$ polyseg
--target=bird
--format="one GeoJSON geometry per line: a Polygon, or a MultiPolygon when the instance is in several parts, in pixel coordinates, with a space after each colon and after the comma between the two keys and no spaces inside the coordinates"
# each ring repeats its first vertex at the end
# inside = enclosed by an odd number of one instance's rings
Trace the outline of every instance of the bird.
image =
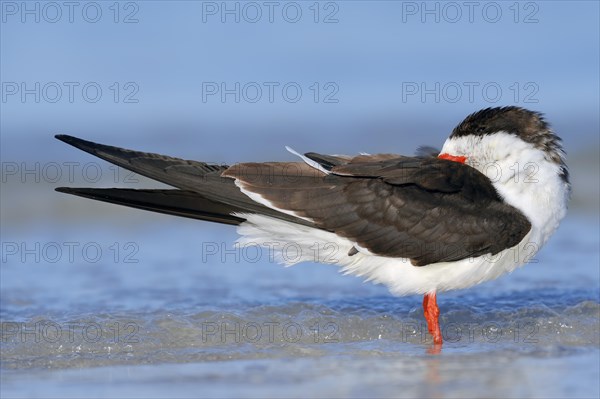
{"type": "Polygon", "coordinates": [[[299,160],[295,162],[254,162],[220,165],[119,148],[60,134],[57,139],[118,166],[169,185],[172,189],[90,188],[58,187],[59,192],[150,211],[236,226],[240,244],[274,245],[280,262],[286,265],[309,261],[338,265],[341,271],[387,287],[393,296],[423,295],[423,313],[434,346],[442,347],[443,338],[439,320],[438,293],[471,287],[511,272],[528,262],[548,240],[566,214],[571,188],[562,141],[552,130],[542,113],[515,106],[485,108],[469,115],[453,129],[440,150],[425,146],[411,156],[392,154],[326,155],[313,152],[301,154],[287,147],[299,160]],[[285,246],[293,245],[300,255],[285,257],[285,246]]]}

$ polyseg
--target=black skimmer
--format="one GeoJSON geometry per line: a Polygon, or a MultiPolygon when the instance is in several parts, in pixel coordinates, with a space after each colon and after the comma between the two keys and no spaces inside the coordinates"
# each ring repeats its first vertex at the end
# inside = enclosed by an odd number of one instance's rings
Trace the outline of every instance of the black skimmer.
{"type": "Polygon", "coordinates": [[[454,129],[440,152],[429,149],[416,156],[387,154],[348,156],[295,153],[303,162],[240,163],[230,167],[107,146],[64,135],[56,135],[58,139],[119,166],[175,187],[164,190],[141,190],[114,188],[56,188],[61,192],[152,211],[238,226],[242,243],[278,244],[280,251],[287,243],[300,250],[301,256],[280,257],[285,264],[308,260],[339,265],[344,272],[365,277],[372,282],[385,284],[394,295],[422,294],[425,318],[435,346],[442,344],[436,293],[469,287],[510,272],[530,259],[549,238],[565,215],[570,192],[569,178],[560,138],[551,131],[541,114],[517,107],[485,108],[469,116],[454,129]]]}

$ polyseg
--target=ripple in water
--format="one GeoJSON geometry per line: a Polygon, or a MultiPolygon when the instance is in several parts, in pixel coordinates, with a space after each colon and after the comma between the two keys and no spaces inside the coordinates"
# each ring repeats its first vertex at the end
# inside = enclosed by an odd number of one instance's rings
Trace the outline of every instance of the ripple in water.
{"type": "MultiPolygon", "coordinates": [[[[117,315],[91,315],[74,318],[38,317],[18,322],[2,320],[3,343],[1,351],[2,367],[9,369],[50,368],[74,368],[126,364],[178,363],[292,357],[312,357],[336,354],[367,356],[395,353],[425,354],[431,341],[419,307],[403,306],[415,302],[401,299],[392,313],[382,308],[395,298],[372,298],[357,306],[344,302],[333,302],[327,305],[301,302],[276,305],[247,306],[236,310],[211,309],[198,312],[170,312],[158,311],[117,315]]],[[[600,345],[597,322],[600,318],[600,303],[588,300],[567,304],[532,304],[525,299],[509,301],[506,297],[497,297],[495,310],[478,307],[473,299],[466,304],[454,299],[443,304],[441,320],[445,341],[443,351],[472,353],[501,351],[554,354],[600,345]]]]}

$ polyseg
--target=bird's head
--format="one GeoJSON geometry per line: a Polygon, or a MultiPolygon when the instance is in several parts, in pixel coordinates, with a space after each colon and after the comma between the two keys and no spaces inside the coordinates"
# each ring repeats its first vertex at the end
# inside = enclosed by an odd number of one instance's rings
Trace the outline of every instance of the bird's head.
{"type": "Polygon", "coordinates": [[[541,166],[550,169],[568,185],[569,177],[560,138],[554,134],[540,113],[513,106],[506,107],[487,108],[471,114],[458,125],[446,141],[439,156],[441,158],[464,163],[477,169],[489,177],[494,183],[509,180],[533,178],[541,166]]]}

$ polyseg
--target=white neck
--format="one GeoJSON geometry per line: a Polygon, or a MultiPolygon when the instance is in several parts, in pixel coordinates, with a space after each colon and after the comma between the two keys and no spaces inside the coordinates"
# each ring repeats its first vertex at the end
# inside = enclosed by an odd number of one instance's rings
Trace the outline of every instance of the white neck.
{"type": "Polygon", "coordinates": [[[565,216],[570,192],[569,185],[561,177],[561,166],[551,161],[545,152],[522,140],[515,135],[503,132],[481,136],[471,135],[447,139],[441,152],[457,156],[463,155],[467,157],[466,164],[475,168],[488,177],[504,201],[521,211],[530,221],[532,225],[532,235],[530,239],[535,240],[541,247],[558,226],[561,219],[565,216]]]}

